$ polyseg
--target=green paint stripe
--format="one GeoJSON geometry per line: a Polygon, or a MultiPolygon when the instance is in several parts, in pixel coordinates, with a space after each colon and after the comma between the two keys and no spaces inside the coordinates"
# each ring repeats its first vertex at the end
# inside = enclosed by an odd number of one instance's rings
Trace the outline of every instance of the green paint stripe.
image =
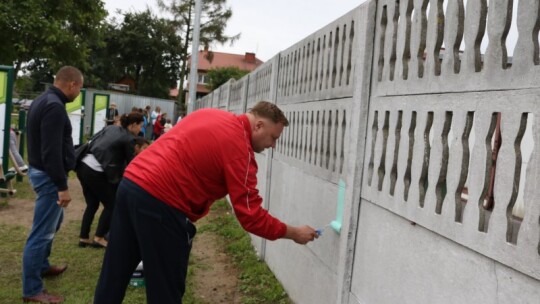
{"type": "Polygon", "coordinates": [[[332,221],[330,224],[331,228],[338,233],[340,233],[342,225],[343,213],[344,206],[345,200],[345,195],[346,185],[344,180],[340,179],[338,185],[338,192],[337,205],[336,220],[332,221]]]}

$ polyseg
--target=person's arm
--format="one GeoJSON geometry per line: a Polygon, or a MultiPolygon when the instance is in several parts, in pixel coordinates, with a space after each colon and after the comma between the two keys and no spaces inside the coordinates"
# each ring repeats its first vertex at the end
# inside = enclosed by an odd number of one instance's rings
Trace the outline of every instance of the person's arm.
{"type": "Polygon", "coordinates": [[[59,191],[63,191],[68,189],[67,183],[66,172],[63,160],[63,149],[64,129],[67,117],[64,109],[60,103],[53,102],[44,108],[40,126],[41,130],[41,141],[42,149],[41,154],[42,162],[45,171],[52,181],[58,188],[59,191]]]}
{"type": "Polygon", "coordinates": [[[128,165],[135,156],[135,148],[134,150],[135,142],[135,138],[131,136],[128,137],[130,138],[126,140],[124,144],[124,156],[126,161],[125,162],[126,166],[128,165]]]}
{"type": "Polygon", "coordinates": [[[71,201],[72,200],[68,189],[66,189],[66,190],[58,192],[59,199],[57,203],[60,207],[67,207],[71,201]]]}
{"type": "MultiPolygon", "coordinates": [[[[227,185],[235,214],[243,228],[247,231],[254,234],[267,239],[272,240],[283,238],[291,239],[300,244],[304,244],[318,237],[317,233],[312,227],[306,226],[293,226],[284,224],[278,219],[269,214],[262,206],[262,200],[256,187],[257,183],[256,173],[257,171],[257,166],[254,159],[239,158],[225,166],[225,176],[227,185]]],[[[251,153],[251,157],[255,156],[251,153]]]]}
{"type": "Polygon", "coordinates": [[[315,229],[311,227],[306,225],[302,226],[293,226],[287,225],[287,231],[284,237],[284,238],[293,240],[294,241],[299,244],[305,244],[309,242],[309,241],[313,241],[316,238],[318,238],[318,235],[315,229]]]}

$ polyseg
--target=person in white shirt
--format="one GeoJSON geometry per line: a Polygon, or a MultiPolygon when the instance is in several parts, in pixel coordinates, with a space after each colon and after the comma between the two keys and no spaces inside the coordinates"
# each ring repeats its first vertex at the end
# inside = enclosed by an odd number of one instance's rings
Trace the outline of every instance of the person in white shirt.
{"type": "Polygon", "coordinates": [[[167,119],[166,122],[166,124],[164,126],[164,133],[168,132],[171,128],[172,129],[173,126],[171,122],[171,119],[167,119]]]}

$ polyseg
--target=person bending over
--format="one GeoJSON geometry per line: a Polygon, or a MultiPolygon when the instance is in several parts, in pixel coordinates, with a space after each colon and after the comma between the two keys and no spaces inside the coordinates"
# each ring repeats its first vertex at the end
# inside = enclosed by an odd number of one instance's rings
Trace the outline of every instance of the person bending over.
{"type": "Polygon", "coordinates": [[[265,148],[275,148],[276,142],[289,122],[280,109],[270,102],[259,102],[246,114],[238,115],[215,109],[204,109],[191,113],[181,120],[178,126],[163,135],[130,163],[118,188],[116,209],[113,218],[110,236],[95,294],[94,303],[121,303],[131,276],[139,261],[143,260],[148,303],[182,303],[189,256],[196,230],[193,223],[207,214],[213,202],[229,194],[236,217],[244,229],[251,233],[270,240],[288,238],[299,244],[306,244],[319,236],[311,226],[293,226],[285,224],[262,208],[262,199],[257,188],[257,166],[254,153],[262,152],[265,148]]]}

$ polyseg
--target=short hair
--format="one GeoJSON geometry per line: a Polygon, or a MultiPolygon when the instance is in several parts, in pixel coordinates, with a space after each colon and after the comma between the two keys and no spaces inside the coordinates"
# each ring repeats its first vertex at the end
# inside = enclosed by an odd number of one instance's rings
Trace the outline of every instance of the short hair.
{"type": "Polygon", "coordinates": [[[78,69],[72,66],[62,66],[64,67],[60,68],[56,74],[55,79],[55,83],[57,82],[61,82],[65,83],[72,82],[80,83],[82,80],[83,76],[82,72],[78,69]]]}
{"type": "Polygon", "coordinates": [[[150,145],[150,142],[144,138],[139,136],[135,138],[134,143],[134,144],[139,146],[140,147],[144,146],[145,145],[150,145]]]}
{"type": "Polygon", "coordinates": [[[281,110],[278,106],[270,102],[266,101],[260,101],[253,106],[253,108],[248,112],[256,116],[265,118],[269,119],[275,123],[281,123],[285,126],[289,126],[289,121],[281,110]]]}

